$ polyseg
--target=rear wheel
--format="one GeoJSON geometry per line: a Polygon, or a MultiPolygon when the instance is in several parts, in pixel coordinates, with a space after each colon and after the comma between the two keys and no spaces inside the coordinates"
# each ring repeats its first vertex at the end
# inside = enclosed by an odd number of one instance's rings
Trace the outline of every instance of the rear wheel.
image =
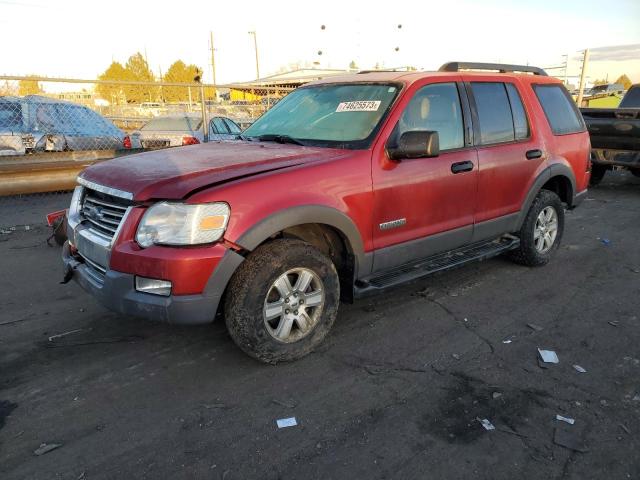
{"type": "Polygon", "coordinates": [[[230,282],[225,307],[225,319],[230,335],[238,346],[249,355],[265,363],[275,363],[298,359],[310,353],[326,336],[336,317],[339,301],[339,281],[337,272],[331,260],[314,247],[300,240],[280,239],[258,247],[240,266],[230,282]]]}
{"type": "Polygon", "coordinates": [[[591,186],[595,186],[599,184],[603,179],[607,171],[607,167],[603,165],[596,164],[592,164],[590,183],[591,186]]]}
{"type": "Polygon", "coordinates": [[[548,190],[541,190],[536,197],[529,210],[519,233],[520,241],[519,247],[511,253],[512,259],[518,263],[529,266],[540,266],[548,263],[552,255],[558,248],[564,230],[564,208],[560,199],[557,194],[548,190]]]}
{"type": "Polygon", "coordinates": [[[634,176],[639,177],[640,177],[640,168],[633,168],[629,170],[634,176]]]}

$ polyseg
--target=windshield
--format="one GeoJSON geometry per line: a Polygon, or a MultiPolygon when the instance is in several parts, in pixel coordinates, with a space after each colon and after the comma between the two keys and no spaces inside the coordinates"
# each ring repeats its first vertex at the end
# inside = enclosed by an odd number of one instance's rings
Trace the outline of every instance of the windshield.
{"type": "Polygon", "coordinates": [[[160,117],[152,120],[142,127],[141,130],[152,131],[173,131],[192,132],[200,129],[202,122],[200,118],[186,117],[160,117]]]}
{"type": "Polygon", "coordinates": [[[265,136],[295,139],[304,145],[325,146],[333,146],[345,148],[367,148],[396,96],[399,89],[396,84],[352,84],[332,84],[301,88],[292,92],[245,130],[243,137],[261,137],[265,136]]]}

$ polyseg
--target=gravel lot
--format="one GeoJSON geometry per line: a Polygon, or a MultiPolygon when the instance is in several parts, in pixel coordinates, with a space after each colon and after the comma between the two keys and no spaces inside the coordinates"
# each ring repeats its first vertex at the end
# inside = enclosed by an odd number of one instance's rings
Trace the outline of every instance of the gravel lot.
{"type": "Polygon", "coordinates": [[[499,258],[440,274],[353,305],[342,305],[335,327],[321,349],[298,363],[270,366],[255,363],[232,344],[222,323],[204,327],[172,327],[119,316],[101,307],[74,283],[61,285],[60,248],[47,246],[44,214],[68,204],[68,194],[0,200],[0,227],[30,224],[0,236],[0,479],[240,479],[577,478],[640,479],[640,180],[627,173],[610,174],[577,211],[568,213],[563,245],[550,265],[532,270],[499,258]],[[540,368],[536,348],[556,350],[561,363],[540,368]],[[296,417],[297,427],[277,429],[276,419],[296,417]],[[38,457],[34,452],[43,443],[62,446],[38,457]],[[476,419],[490,419],[496,430],[486,431],[476,419]],[[557,414],[576,419],[573,426],[555,419],[557,414]],[[555,444],[564,438],[580,452],[555,444]],[[586,368],[586,374],[575,371],[574,363],[586,368]]]}

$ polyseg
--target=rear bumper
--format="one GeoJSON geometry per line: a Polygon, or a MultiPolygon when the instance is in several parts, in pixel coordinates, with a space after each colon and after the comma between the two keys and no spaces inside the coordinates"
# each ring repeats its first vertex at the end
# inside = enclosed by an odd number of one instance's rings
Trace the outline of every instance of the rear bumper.
{"type": "Polygon", "coordinates": [[[618,166],[630,168],[640,168],[640,151],[626,151],[616,150],[592,149],[591,158],[592,163],[607,166],[618,166]]]}
{"type": "Polygon", "coordinates": [[[213,322],[226,285],[232,274],[244,258],[229,249],[218,265],[202,294],[162,296],[135,291],[135,275],[107,269],[102,275],[81,259],[73,255],[68,242],[64,244],[62,256],[66,275],[68,275],[107,308],[122,314],[173,324],[201,324],[213,322]]]}

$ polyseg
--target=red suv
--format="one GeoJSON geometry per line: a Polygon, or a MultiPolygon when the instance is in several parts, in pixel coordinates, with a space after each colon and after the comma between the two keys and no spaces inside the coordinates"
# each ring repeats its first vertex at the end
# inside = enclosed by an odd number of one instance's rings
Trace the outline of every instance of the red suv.
{"type": "Polygon", "coordinates": [[[581,116],[561,82],[532,67],[454,62],[446,64],[437,72],[367,72],[317,81],[293,91],[234,140],[143,153],[94,165],[80,174],[68,216],[68,244],[64,247],[65,279],[74,278],[106,306],[121,313],[174,323],[208,323],[222,311],[231,336],[241,349],[259,360],[272,363],[300,358],[321,342],[333,324],[340,300],[346,301],[467,262],[506,253],[519,263],[531,266],[546,264],[558,247],[563,232],[565,208],[573,208],[584,198],[589,180],[589,138],[581,116]]]}

